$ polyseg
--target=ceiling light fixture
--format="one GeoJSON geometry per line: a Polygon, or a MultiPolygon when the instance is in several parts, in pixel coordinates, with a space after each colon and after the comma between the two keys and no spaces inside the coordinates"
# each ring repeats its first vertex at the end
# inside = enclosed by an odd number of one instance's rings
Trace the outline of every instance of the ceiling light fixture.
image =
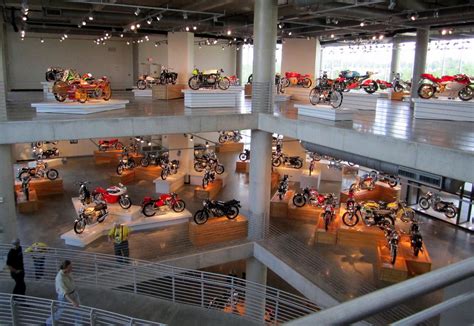
{"type": "Polygon", "coordinates": [[[64,38],[68,38],[68,35],[66,34],[64,34],[64,38]]]}
{"type": "Polygon", "coordinates": [[[41,38],[40,41],[42,43],[44,43],[45,42],[43,38],[41,38]]]}
{"type": "Polygon", "coordinates": [[[209,148],[209,143],[207,140],[205,144],[206,148],[209,148]]]}
{"type": "Polygon", "coordinates": [[[333,34],[331,34],[330,37],[333,38],[336,36],[333,34]]]}
{"type": "Polygon", "coordinates": [[[130,42],[128,41],[125,43],[128,45],[130,45],[130,42]]]}
{"type": "Polygon", "coordinates": [[[28,17],[27,19],[27,15],[23,15],[22,18],[23,21],[27,21],[28,17]]]}
{"type": "Polygon", "coordinates": [[[132,31],[136,29],[136,26],[132,24],[130,27],[130,28],[132,31]]]}
{"type": "Polygon", "coordinates": [[[228,31],[227,29],[227,34],[229,37],[232,33],[230,29],[228,31]]]}
{"type": "Polygon", "coordinates": [[[148,25],[151,25],[152,23],[152,19],[150,18],[148,19],[146,20],[148,21],[146,21],[148,25]]]}
{"type": "Polygon", "coordinates": [[[185,29],[188,33],[189,31],[190,30],[188,26],[186,26],[185,29]]]}
{"type": "Polygon", "coordinates": [[[216,38],[213,42],[213,44],[217,44],[218,40],[216,38]]]}
{"type": "Polygon", "coordinates": [[[136,24],[136,28],[138,29],[142,26],[140,24],[136,24]]]}
{"type": "Polygon", "coordinates": [[[123,38],[124,36],[124,34],[120,34],[120,37],[123,38]]]}
{"type": "Polygon", "coordinates": [[[409,17],[409,19],[412,21],[414,21],[419,17],[418,13],[414,12],[416,13],[411,14],[409,17]]]}
{"type": "Polygon", "coordinates": [[[187,20],[188,19],[188,15],[185,11],[183,14],[183,19],[187,20]]]}
{"type": "Polygon", "coordinates": [[[87,26],[85,25],[87,24],[85,20],[83,20],[82,23],[83,26],[87,26]]]}
{"type": "Polygon", "coordinates": [[[162,16],[164,15],[160,14],[156,17],[157,21],[159,21],[164,17],[162,16]]]}
{"type": "Polygon", "coordinates": [[[365,22],[361,22],[360,25],[362,27],[366,26],[365,25],[365,22]]]}
{"type": "Polygon", "coordinates": [[[278,26],[279,29],[282,29],[283,28],[283,24],[281,23],[279,23],[278,26]]]}
{"type": "Polygon", "coordinates": [[[378,38],[379,40],[383,40],[384,36],[383,34],[380,34],[378,38]]]}
{"type": "Polygon", "coordinates": [[[95,18],[91,15],[89,15],[88,19],[90,20],[88,21],[93,21],[94,19],[95,18]]]}
{"type": "Polygon", "coordinates": [[[193,26],[193,30],[197,30],[197,26],[193,26]]]}
{"type": "Polygon", "coordinates": [[[137,8],[134,13],[136,17],[137,16],[139,15],[141,11],[140,8],[137,8]]]}
{"type": "Polygon", "coordinates": [[[291,36],[292,34],[291,30],[289,33],[288,31],[288,35],[291,36]]]}
{"type": "Polygon", "coordinates": [[[190,137],[190,141],[193,141],[194,140],[194,136],[192,134],[190,137]]]}

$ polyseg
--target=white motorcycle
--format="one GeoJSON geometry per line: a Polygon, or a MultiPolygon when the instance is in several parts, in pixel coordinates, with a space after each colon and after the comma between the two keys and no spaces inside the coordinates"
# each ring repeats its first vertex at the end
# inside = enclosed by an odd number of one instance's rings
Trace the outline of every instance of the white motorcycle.
{"type": "Polygon", "coordinates": [[[239,130],[234,130],[230,131],[220,131],[219,140],[218,138],[219,143],[223,144],[224,143],[229,142],[231,141],[236,143],[241,141],[242,140],[242,136],[239,130]]]}

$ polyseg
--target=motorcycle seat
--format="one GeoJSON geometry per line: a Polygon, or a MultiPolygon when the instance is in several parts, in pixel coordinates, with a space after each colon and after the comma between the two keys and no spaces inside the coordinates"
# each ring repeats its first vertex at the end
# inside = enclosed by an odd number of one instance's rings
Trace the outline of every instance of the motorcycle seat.
{"type": "Polygon", "coordinates": [[[120,189],[119,189],[115,187],[110,187],[112,188],[108,188],[106,189],[107,193],[111,194],[115,194],[120,192],[120,189]]]}
{"type": "Polygon", "coordinates": [[[104,203],[101,203],[97,204],[94,208],[95,211],[99,211],[100,210],[108,208],[106,207],[108,206],[104,203]]]}

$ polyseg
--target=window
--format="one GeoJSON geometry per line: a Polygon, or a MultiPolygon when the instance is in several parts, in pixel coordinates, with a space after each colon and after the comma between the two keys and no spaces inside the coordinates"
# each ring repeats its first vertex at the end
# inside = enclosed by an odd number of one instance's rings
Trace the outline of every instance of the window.
{"type": "MultiPolygon", "coordinates": [[[[241,74],[243,82],[246,82],[253,70],[253,45],[244,45],[242,48],[242,70],[241,74]]],[[[276,47],[275,60],[275,73],[280,73],[281,68],[282,52],[282,45],[278,43],[276,47]]]]}

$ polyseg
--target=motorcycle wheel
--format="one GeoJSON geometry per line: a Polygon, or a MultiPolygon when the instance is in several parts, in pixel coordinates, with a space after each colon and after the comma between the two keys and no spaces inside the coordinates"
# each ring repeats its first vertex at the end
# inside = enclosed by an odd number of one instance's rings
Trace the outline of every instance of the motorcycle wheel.
{"type": "Polygon", "coordinates": [[[107,212],[102,210],[101,213],[103,214],[97,218],[97,222],[100,223],[102,223],[104,221],[108,214],[107,213],[107,212]]]}
{"type": "Polygon", "coordinates": [[[247,157],[246,153],[240,153],[239,156],[239,160],[244,162],[247,161],[247,157]]]}
{"type": "Polygon", "coordinates": [[[143,206],[142,211],[143,215],[147,216],[145,217],[150,217],[155,215],[156,213],[155,209],[154,208],[154,202],[149,202],[143,206]]]}
{"type": "Polygon", "coordinates": [[[395,225],[395,222],[392,216],[386,216],[385,218],[384,216],[384,223],[383,221],[384,225],[387,221],[388,222],[392,225],[395,225]]]}
{"type": "Polygon", "coordinates": [[[224,144],[226,141],[226,136],[224,135],[220,135],[218,139],[219,143],[224,144]]]}
{"type": "Polygon", "coordinates": [[[402,220],[402,222],[407,223],[413,221],[415,217],[415,212],[410,208],[406,208],[404,213],[401,209],[399,212],[397,215],[398,215],[400,220],[402,220]]]}
{"type": "Polygon", "coordinates": [[[413,248],[414,256],[417,257],[418,257],[420,249],[421,248],[415,247],[413,248]]]}
{"type": "Polygon", "coordinates": [[[392,188],[397,186],[398,184],[398,182],[396,178],[390,177],[389,176],[388,183],[391,188],[392,186],[392,188]]]}
{"type": "Polygon", "coordinates": [[[229,81],[228,77],[224,77],[218,81],[218,87],[222,90],[227,90],[230,86],[230,79],[229,81]]]}
{"type": "Polygon", "coordinates": [[[374,179],[376,178],[378,173],[376,172],[378,171],[373,170],[369,172],[369,178],[370,176],[373,180],[374,179]]]}
{"type": "Polygon", "coordinates": [[[218,164],[217,166],[216,164],[215,171],[218,175],[219,175],[223,174],[225,170],[224,165],[220,164],[218,164]]]}
{"type": "Polygon", "coordinates": [[[148,159],[146,158],[142,158],[140,161],[140,165],[143,167],[148,167],[150,163],[148,159]]]}
{"type": "Polygon", "coordinates": [[[300,192],[293,197],[293,204],[297,207],[301,207],[305,206],[306,202],[306,198],[300,192]]]}
{"type": "Polygon", "coordinates": [[[50,82],[55,81],[56,77],[54,72],[50,71],[48,71],[47,73],[46,71],[45,78],[47,82],[50,82]]]}
{"type": "Polygon", "coordinates": [[[328,231],[328,229],[330,222],[331,217],[331,213],[327,212],[325,212],[324,215],[325,231],[328,231]]]}
{"type": "Polygon", "coordinates": [[[453,218],[457,215],[457,211],[453,206],[449,205],[450,206],[447,206],[444,213],[446,217],[451,218],[449,219],[453,218]]]}
{"type": "Polygon", "coordinates": [[[374,93],[378,90],[378,86],[376,82],[375,81],[371,81],[369,85],[363,87],[365,91],[369,94],[373,94],[374,93]]]}
{"type": "Polygon", "coordinates": [[[290,80],[286,78],[282,78],[281,81],[281,83],[282,87],[286,88],[290,86],[290,80]]]}
{"type": "Polygon", "coordinates": [[[294,167],[296,169],[301,169],[303,166],[303,161],[299,159],[295,162],[294,167]]]}
{"type": "Polygon", "coordinates": [[[123,169],[124,169],[122,164],[119,164],[117,167],[116,171],[118,175],[122,175],[123,173],[123,169]]]}
{"type": "Polygon", "coordinates": [[[236,206],[232,206],[228,208],[225,215],[226,215],[228,219],[235,219],[239,214],[239,208],[236,206]]]}
{"type": "Polygon", "coordinates": [[[122,150],[124,147],[123,143],[119,142],[117,142],[114,146],[115,149],[118,150],[122,150]]]}
{"type": "Polygon", "coordinates": [[[421,98],[425,99],[429,99],[433,97],[435,94],[436,90],[434,86],[430,84],[426,83],[422,83],[424,84],[421,84],[418,90],[418,94],[421,98]]]}
{"type": "Polygon", "coordinates": [[[54,93],[54,96],[56,100],[60,102],[64,102],[66,100],[67,96],[62,94],[54,93]]]}
{"type": "Polygon", "coordinates": [[[78,101],[83,104],[84,103],[86,103],[88,99],[88,96],[87,91],[83,90],[78,90],[79,96],[78,101]]]}
{"type": "Polygon", "coordinates": [[[276,158],[272,160],[272,166],[277,167],[279,167],[281,164],[282,163],[280,159],[278,158],[276,158]]]}
{"type": "Polygon", "coordinates": [[[390,255],[391,253],[391,263],[392,265],[395,264],[397,255],[397,250],[395,246],[391,246],[390,255]]]}
{"type": "Polygon", "coordinates": [[[121,196],[119,199],[119,204],[123,209],[127,209],[131,207],[132,203],[129,197],[125,196],[121,196]]]}
{"type": "Polygon", "coordinates": [[[310,103],[313,105],[318,105],[321,99],[321,92],[318,88],[313,88],[310,92],[309,97],[310,103]]]}
{"type": "Polygon", "coordinates": [[[401,85],[397,84],[393,87],[394,92],[399,93],[403,92],[404,88],[401,85]]]}
{"type": "Polygon", "coordinates": [[[200,162],[196,162],[195,164],[194,162],[194,168],[196,172],[200,172],[204,171],[204,169],[201,164],[200,162]]]}
{"type": "Polygon", "coordinates": [[[137,88],[140,90],[145,90],[147,85],[146,86],[146,81],[144,80],[140,80],[138,81],[137,82],[137,88]]]}
{"type": "Polygon", "coordinates": [[[253,75],[251,75],[253,74],[249,75],[247,82],[248,84],[252,84],[253,79],[253,75]]]}
{"type": "Polygon", "coordinates": [[[172,206],[173,211],[177,212],[181,212],[184,211],[185,207],[185,202],[182,200],[177,200],[173,206],[173,208],[172,206]]]}
{"type": "Polygon", "coordinates": [[[23,171],[19,173],[18,178],[21,181],[28,176],[29,176],[30,173],[27,171],[23,171]]]}
{"type": "Polygon", "coordinates": [[[110,99],[112,95],[112,92],[110,84],[108,84],[104,87],[103,91],[102,96],[104,100],[105,101],[111,100],[110,99]]]}
{"type": "Polygon", "coordinates": [[[463,89],[458,92],[458,94],[459,98],[463,101],[468,101],[472,99],[474,94],[474,91],[472,87],[468,85],[463,89]]]}
{"type": "Polygon", "coordinates": [[[343,222],[346,226],[350,227],[354,227],[358,223],[359,219],[355,213],[351,214],[349,212],[345,212],[342,217],[343,222]]]}
{"type": "Polygon", "coordinates": [[[303,88],[310,88],[312,86],[312,82],[311,79],[307,78],[304,78],[303,82],[302,83],[303,88]]]}
{"type": "Polygon", "coordinates": [[[206,223],[209,217],[209,215],[207,211],[203,210],[198,210],[194,215],[193,219],[196,224],[201,225],[206,223]]]}
{"type": "Polygon", "coordinates": [[[430,206],[430,204],[427,198],[423,197],[421,197],[418,204],[422,209],[427,210],[430,206]]]}
{"type": "Polygon", "coordinates": [[[79,220],[75,222],[74,226],[74,230],[76,234],[82,234],[85,229],[85,225],[86,227],[84,220],[79,220]]]}
{"type": "Polygon", "coordinates": [[[162,169],[161,174],[161,178],[162,180],[166,180],[168,176],[168,171],[166,169],[162,169]]]}
{"type": "Polygon", "coordinates": [[[106,151],[108,147],[106,145],[100,144],[99,147],[99,151],[106,151]]]}
{"type": "Polygon", "coordinates": [[[196,76],[194,76],[190,78],[188,82],[188,86],[193,90],[199,90],[200,86],[200,82],[198,77],[196,76]]]}
{"type": "Polygon", "coordinates": [[[46,175],[49,180],[53,180],[57,179],[59,174],[57,170],[53,169],[51,169],[47,171],[46,175]]]}
{"type": "Polygon", "coordinates": [[[343,95],[341,91],[332,91],[331,95],[330,96],[330,102],[331,106],[335,109],[340,107],[342,105],[343,99],[343,95]]]}

